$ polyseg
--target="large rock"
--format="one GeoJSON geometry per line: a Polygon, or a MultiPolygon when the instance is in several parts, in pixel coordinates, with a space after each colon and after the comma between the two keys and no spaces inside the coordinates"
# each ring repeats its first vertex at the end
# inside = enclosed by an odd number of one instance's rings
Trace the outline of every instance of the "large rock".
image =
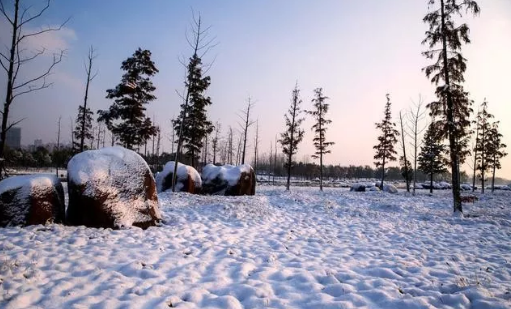
{"type": "MultiPolygon", "coordinates": [[[[175,190],[177,192],[200,193],[202,184],[202,181],[200,175],[197,170],[190,166],[178,163],[177,172],[177,177],[175,190]]],[[[164,192],[172,189],[172,179],[174,170],[175,162],[173,161],[168,161],[165,165],[162,171],[156,175],[156,184],[158,192],[164,192]]]]}
{"type": "Polygon", "coordinates": [[[0,183],[0,226],[4,227],[9,226],[21,226],[51,223],[62,223],[65,216],[65,210],[64,193],[62,185],[58,178],[53,175],[28,175],[24,176],[15,176],[4,179],[0,183]]]}
{"type": "Polygon", "coordinates": [[[366,190],[366,186],[365,184],[355,183],[357,184],[352,184],[351,189],[350,187],[350,192],[365,192],[366,190]]]}
{"type": "Polygon", "coordinates": [[[399,192],[398,191],[396,187],[394,185],[390,184],[384,184],[383,187],[382,191],[389,193],[395,194],[399,192]]]}
{"type": "Polygon", "coordinates": [[[74,156],[68,164],[68,176],[69,204],[66,216],[67,223],[71,225],[84,225],[90,227],[117,228],[133,226],[144,228],[155,225],[161,220],[155,182],[147,163],[136,152],[120,147],[111,147],[97,150],[86,151],[74,156]]]}
{"type": "Polygon", "coordinates": [[[202,175],[202,192],[206,194],[210,194],[230,196],[255,195],[256,178],[253,168],[249,165],[232,166],[232,165],[217,166],[209,164],[203,168],[202,175]]]}

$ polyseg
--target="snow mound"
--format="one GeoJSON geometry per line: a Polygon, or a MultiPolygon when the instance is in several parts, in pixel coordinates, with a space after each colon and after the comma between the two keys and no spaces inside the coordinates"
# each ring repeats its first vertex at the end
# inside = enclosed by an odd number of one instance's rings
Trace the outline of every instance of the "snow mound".
{"type": "MultiPolygon", "coordinates": [[[[201,177],[195,168],[178,162],[177,171],[176,192],[180,192],[182,191],[187,192],[194,193],[200,190],[202,183],[201,177]]],[[[174,171],[175,163],[174,161],[168,161],[165,165],[162,171],[156,175],[156,183],[158,192],[163,192],[167,190],[171,190],[172,184],[172,176],[174,171]]]]}
{"type": "Polygon", "coordinates": [[[220,166],[216,166],[212,164],[208,164],[202,169],[203,192],[208,194],[225,195],[255,195],[255,186],[256,182],[254,170],[250,165],[246,164],[238,166],[228,165],[220,166]]]}
{"type": "Polygon", "coordinates": [[[64,201],[64,193],[62,185],[58,178],[54,175],[48,175],[40,174],[38,175],[33,175],[13,176],[5,179],[0,182],[0,226],[10,226],[44,224],[48,222],[55,222],[59,223],[63,221],[65,208],[64,201]]]}
{"type": "Polygon", "coordinates": [[[122,147],[117,146],[83,152],[74,156],[68,164],[68,175],[69,205],[67,213],[67,222],[73,225],[84,225],[94,227],[109,227],[113,228],[128,227],[133,225],[145,228],[156,224],[161,218],[158,206],[155,181],[147,164],[139,154],[122,147]]]}

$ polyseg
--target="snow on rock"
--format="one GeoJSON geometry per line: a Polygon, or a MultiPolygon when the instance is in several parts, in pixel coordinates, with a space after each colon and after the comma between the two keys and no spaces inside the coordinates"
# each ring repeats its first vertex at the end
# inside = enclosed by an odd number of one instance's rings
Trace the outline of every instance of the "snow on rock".
{"type": "Polygon", "coordinates": [[[383,189],[382,191],[389,193],[395,194],[399,192],[398,191],[396,187],[394,185],[390,184],[385,184],[383,185],[383,189]]]}
{"type": "Polygon", "coordinates": [[[85,151],[74,156],[68,164],[68,178],[69,204],[65,220],[72,225],[82,225],[93,227],[116,228],[134,226],[145,228],[155,225],[161,219],[155,182],[147,163],[136,152],[117,146],[95,150],[85,151]]]}
{"type": "Polygon", "coordinates": [[[55,175],[48,175],[41,174],[35,175],[13,176],[5,179],[0,182],[0,227],[13,226],[21,226],[42,224],[54,222],[55,223],[60,223],[64,221],[65,206],[63,186],[59,180],[55,175]]]}
{"type": "Polygon", "coordinates": [[[207,164],[202,171],[202,192],[208,194],[232,196],[249,195],[254,195],[255,193],[256,180],[254,170],[250,165],[246,164],[238,166],[228,165],[220,166],[216,166],[212,164],[207,164]]]}
{"type": "Polygon", "coordinates": [[[366,190],[366,185],[364,184],[359,183],[355,183],[354,185],[353,183],[350,189],[351,192],[365,192],[366,190]]]}
{"type": "MultiPolygon", "coordinates": [[[[178,163],[177,169],[176,192],[200,193],[202,182],[200,175],[195,168],[181,163],[178,163]]],[[[175,161],[168,161],[161,172],[157,173],[156,178],[156,182],[157,190],[159,193],[167,191],[172,189],[172,179],[175,165],[175,161]]]]}

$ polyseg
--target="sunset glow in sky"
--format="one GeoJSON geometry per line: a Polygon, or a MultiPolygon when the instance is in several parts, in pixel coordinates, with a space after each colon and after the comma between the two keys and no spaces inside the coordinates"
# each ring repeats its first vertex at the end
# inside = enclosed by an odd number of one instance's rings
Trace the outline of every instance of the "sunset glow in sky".
{"type": "MultiPolygon", "coordinates": [[[[268,152],[275,136],[284,130],[284,115],[289,106],[292,89],[297,81],[301,91],[302,109],[310,109],[314,87],[322,87],[330,105],[329,118],[333,121],[327,132],[327,139],[335,143],[325,162],[344,165],[373,165],[373,149],[378,133],[374,124],[382,119],[386,93],[390,93],[394,118],[397,123],[399,111],[407,112],[422,95],[425,104],[434,99],[434,88],[420,69],[431,63],[420,54],[427,49],[421,43],[428,26],[421,21],[428,9],[427,1],[379,0],[347,1],[330,0],[318,1],[249,1],[103,1],[72,1],[56,0],[40,23],[30,26],[56,25],[71,16],[71,20],[62,31],[49,34],[30,42],[30,47],[37,48],[43,46],[51,50],[67,49],[67,56],[52,75],[53,87],[32,95],[23,96],[13,104],[11,121],[26,118],[22,123],[22,144],[32,144],[35,138],[48,142],[56,140],[57,118],[62,115],[64,140],[70,140],[72,119],[76,117],[78,105],[82,104],[85,84],[84,62],[90,44],[99,52],[94,67],[100,72],[90,87],[90,105],[93,110],[107,109],[111,102],[105,98],[106,90],[119,83],[122,73],[119,65],[139,47],[151,50],[155,64],[160,71],[154,78],[157,99],[148,106],[148,115],[155,118],[166,134],[170,133],[170,119],[178,114],[181,100],[176,93],[182,91],[185,72],[179,57],[189,57],[191,53],[184,36],[191,20],[191,8],[201,13],[204,23],[211,26],[210,32],[219,44],[205,57],[204,62],[214,62],[208,73],[212,82],[209,92],[213,103],[209,110],[212,122],[220,121],[224,135],[230,126],[238,128],[238,112],[246,106],[248,97],[256,101],[252,117],[259,120],[261,146],[262,152],[268,152]]],[[[463,49],[468,65],[465,88],[475,102],[474,110],[487,98],[490,112],[499,120],[505,144],[511,145],[511,98],[509,94],[511,65],[511,0],[478,0],[482,12],[479,17],[466,16],[462,19],[469,24],[472,43],[463,49]]],[[[306,131],[297,159],[302,160],[313,153],[311,119],[307,118],[304,124],[306,131]]],[[[496,175],[511,179],[511,154],[502,161],[503,169],[496,175]]],[[[3,22],[0,26],[1,44],[10,37],[7,28],[3,22]]],[[[0,75],[0,94],[5,98],[5,74],[0,75]]],[[[170,151],[170,143],[165,136],[164,151],[170,151]]],[[[37,70],[41,62],[29,70],[37,70]]]]}

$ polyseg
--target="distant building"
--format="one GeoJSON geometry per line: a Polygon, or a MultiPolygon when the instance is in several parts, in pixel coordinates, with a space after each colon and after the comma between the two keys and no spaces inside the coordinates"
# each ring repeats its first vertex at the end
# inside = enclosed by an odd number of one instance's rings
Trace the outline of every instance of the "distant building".
{"type": "Polygon", "coordinates": [[[42,139],[38,139],[34,140],[34,147],[36,148],[42,146],[43,146],[43,144],[42,139]]]}
{"type": "Polygon", "coordinates": [[[9,148],[14,149],[20,149],[21,147],[21,128],[17,127],[11,127],[6,133],[6,144],[9,148]]]}

